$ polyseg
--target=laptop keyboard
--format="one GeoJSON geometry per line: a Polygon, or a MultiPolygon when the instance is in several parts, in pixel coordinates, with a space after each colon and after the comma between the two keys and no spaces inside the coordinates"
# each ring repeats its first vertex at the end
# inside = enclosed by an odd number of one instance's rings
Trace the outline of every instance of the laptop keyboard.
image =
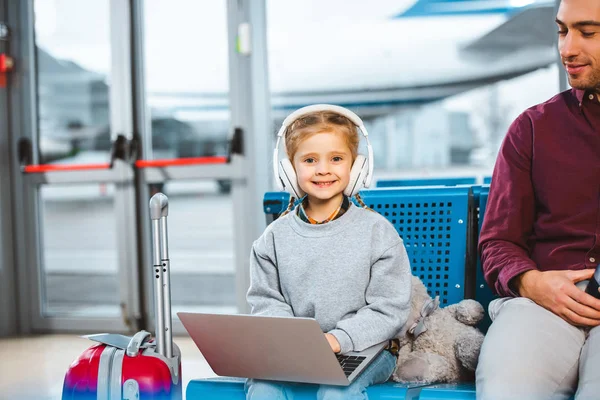
{"type": "Polygon", "coordinates": [[[350,376],[359,365],[364,361],[366,357],[362,356],[355,356],[337,355],[337,359],[342,367],[346,377],[350,376]]]}

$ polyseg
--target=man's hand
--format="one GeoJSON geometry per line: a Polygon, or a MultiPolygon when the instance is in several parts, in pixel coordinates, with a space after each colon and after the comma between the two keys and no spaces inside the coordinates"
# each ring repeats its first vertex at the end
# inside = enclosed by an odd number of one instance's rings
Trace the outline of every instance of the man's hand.
{"type": "Polygon", "coordinates": [[[515,278],[515,286],[519,294],[523,297],[529,298],[539,305],[554,313],[573,325],[594,327],[600,325],[600,301],[577,287],[575,283],[592,278],[595,269],[585,269],[587,270],[546,271],[530,270],[515,278]]]}
{"type": "Polygon", "coordinates": [[[330,346],[335,353],[339,353],[341,349],[340,345],[338,341],[334,335],[327,333],[325,333],[325,336],[330,346]]]}

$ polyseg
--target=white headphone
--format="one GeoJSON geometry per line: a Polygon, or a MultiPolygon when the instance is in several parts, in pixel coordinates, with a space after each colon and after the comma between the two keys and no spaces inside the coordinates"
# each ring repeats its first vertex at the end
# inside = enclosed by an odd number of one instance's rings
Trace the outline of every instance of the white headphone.
{"type": "Polygon", "coordinates": [[[361,131],[367,142],[368,160],[364,155],[358,154],[351,168],[349,184],[344,190],[344,194],[349,197],[356,195],[361,189],[369,187],[372,179],[373,167],[373,152],[368,137],[368,133],[361,119],[353,112],[343,107],[334,105],[324,104],[316,104],[301,108],[292,113],[284,120],[280,129],[277,135],[277,140],[273,156],[273,166],[276,183],[280,190],[285,190],[297,199],[302,198],[305,194],[298,184],[296,174],[292,162],[286,157],[278,161],[278,150],[280,141],[283,136],[285,144],[285,135],[289,126],[293,124],[298,119],[308,114],[321,111],[330,111],[343,116],[350,120],[361,131]]]}

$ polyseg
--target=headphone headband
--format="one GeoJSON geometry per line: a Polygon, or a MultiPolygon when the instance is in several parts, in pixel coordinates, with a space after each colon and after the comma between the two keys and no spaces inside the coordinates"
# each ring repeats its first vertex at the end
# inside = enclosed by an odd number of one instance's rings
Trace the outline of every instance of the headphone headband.
{"type": "Polygon", "coordinates": [[[360,129],[364,136],[369,136],[360,117],[353,112],[343,107],[335,105],[325,104],[317,104],[303,107],[293,112],[285,118],[278,133],[278,138],[284,135],[288,127],[294,123],[297,120],[306,115],[317,112],[326,111],[330,111],[343,116],[350,120],[355,125],[360,129]]]}
{"type": "Polygon", "coordinates": [[[371,145],[368,138],[368,133],[361,118],[356,114],[346,108],[340,106],[328,104],[316,104],[303,107],[293,112],[285,118],[280,129],[278,130],[276,145],[274,150],[273,159],[274,176],[276,177],[276,183],[279,188],[284,189],[279,177],[279,169],[278,150],[280,141],[283,136],[285,144],[285,134],[289,126],[293,124],[297,120],[306,115],[317,112],[326,111],[330,111],[343,116],[350,120],[361,132],[365,138],[367,143],[368,163],[368,171],[364,181],[364,187],[369,187],[372,179],[373,169],[373,153],[371,145]]]}

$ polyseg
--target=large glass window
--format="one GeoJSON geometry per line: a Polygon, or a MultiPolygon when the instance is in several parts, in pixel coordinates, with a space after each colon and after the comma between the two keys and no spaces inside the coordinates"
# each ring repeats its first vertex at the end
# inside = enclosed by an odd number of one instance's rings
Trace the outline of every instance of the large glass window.
{"type": "MultiPolygon", "coordinates": [[[[227,144],[230,128],[227,14],[227,1],[176,0],[167,2],[160,0],[144,0],[144,23],[145,41],[144,51],[146,76],[145,85],[147,101],[148,129],[151,133],[146,135],[145,140],[151,140],[152,154],[146,155],[145,159],[161,159],[223,156],[227,154],[227,144]]],[[[196,310],[219,312],[236,312],[233,208],[230,179],[182,179],[150,184],[150,194],[162,190],[169,198],[169,249],[170,255],[173,311],[196,310]]],[[[211,168],[191,163],[187,168],[211,168]]]]}
{"type": "Polygon", "coordinates": [[[558,92],[559,83],[553,33],[553,19],[544,7],[527,8],[531,2],[518,2],[486,9],[488,2],[437,1],[428,2],[390,1],[361,2],[327,1],[284,2],[268,1],[268,30],[269,72],[274,119],[277,127],[288,113],[298,107],[314,103],[332,103],[348,107],[360,115],[369,131],[375,157],[375,180],[395,177],[448,175],[483,177],[490,174],[501,142],[511,121],[527,107],[550,98],[558,92]]]}
{"type": "Polygon", "coordinates": [[[217,182],[213,180],[184,180],[167,182],[162,190],[169,196],[169,214],[168,223],[173,315],[180,311],[236,312],[235,286],[235,273],[233,217],[231,196],[221,194],[217,182]]]}
{"type": "MultiPolygon", "coordinates": [[[[110,140],[109,91],[111,66],[110,9],[110,0],[94,0],[83,2],[76,0],[34,0],[38,114],[39,163],[85,164],[109,161],[110,140]]],[[[39,228],[41,292],[41,311],[44,317],[65,316],[119,317],[121,313],[119,290],[116,220],[114,201],[115,184],[81,183],[60,185],[41,185],[38,192],[40,208],[39,228]]]]}
{"type": "Polygon", "coordinates": [[[44,316],[68,315],[114,317],[121,316],[118,275],[118,261],[115,216],[113,196],[114,192],[114,184],[79,184],[75,185],[45,185],[40,188],[40,200],[42,260],[41,268],[42,284],[42,311],[44,316]]]}
{"type": "Polygon", "coordinates": [[[105,162],[109,160],[110,140],[109,93],[111,60],[110,47],[109,20],[110,4],[109,0],[91,0],[83,2],[76,0],[35,0],[35,33],[38,81],[38,102],[39,154],[41,163],[47,163],[59,160],[63,163],[84,163],[105,162]]]}
{"type": "Polygon", "coordinates": [[[227,151],[227,142],[229,127],[228,71],[226,1],[203,2],[190,0],[176,0],[167,2],[159,0],[146,0],[144,4],[145,20],[146,91],[151,130],[153,159],[225,155],[227,151]]]}

